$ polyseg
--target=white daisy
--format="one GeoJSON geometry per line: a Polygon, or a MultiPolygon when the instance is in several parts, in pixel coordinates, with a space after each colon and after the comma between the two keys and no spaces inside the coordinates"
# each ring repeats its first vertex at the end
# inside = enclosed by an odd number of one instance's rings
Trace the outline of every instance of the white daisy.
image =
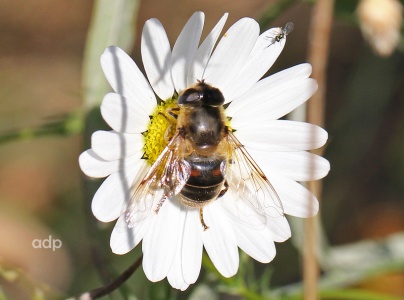
{"type": "Polygon", "coordinates": [[[154,282],[166,278],[174,288],[184,290],[197,280],[200,273],[203,247],[221,274],[226,277],[233,276],[237,271],[239,263],[238,247],[258,261],[268,264],[274,257],[276,252],[274,242],[283,242],[291,236],[289,224],[283,214],[276,217],[264,216],[252,206],[244,205],[242,215],[237,209],[237,191],[231,188],[221,197],[204,207],[204,219],[209,228],[205,231],[201,225],[199,210],[180,204],[176,195],[165,201],[157,213],[146,214],[144,219],[130,227],[126,221],[125,212],[133,192],[166,145],[164,134],[169,123],[161,112],[175,105],[179,93],[201,80],[219,89],[223,93],[227,106],[225,113],[236,136],[263,171],[281,199],[284,213],[299,217],[310,217],[318,212],[318,202],[312,194],[296,181],[319,180],[329,172],[328,160],[305,151],[323,146],[327,139],[327,132],[312,124],[282,120],[277,120],[303,103],[317,90],[316,81],[310,78],[311,68],[310,64],[301,64],[260,80],[281,53],[286,41],[281,28],[274,28],[260,34],[257,22],[249,18],[244,18],[235,23],[216,44],[227,17],[226,13],[199,46],[205,15],[197,11],[188,21],[171,51],[167,36],[161,23],[155,19],[148,20],[143,29],[141,44],[141,52],[147,79],[128,55],[115,46],[108,47],[101,58],[102,68],[115,93],[106,94],[101,105],[102,116],[112,129],[111,131],[97,131],[92,136],[92,147],[80,155],[80,166],[84,173],[91,177],[107,177],[94,196],[92,207],[95,217],[104,223],[119,219],[112,232],[110,245],[115,254],[126,254],[143,240],[143,269],[148,279],[154,282]],[[246,216],[253,220],[254,224],[245,222],[246,216]]]}

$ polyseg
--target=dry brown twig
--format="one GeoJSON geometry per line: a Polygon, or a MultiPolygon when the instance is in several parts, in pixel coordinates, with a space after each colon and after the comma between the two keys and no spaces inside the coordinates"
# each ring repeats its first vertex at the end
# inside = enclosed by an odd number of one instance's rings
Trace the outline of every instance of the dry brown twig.
{"type": "MultiPolygon", "coordinates": [[[[308,101],[306,118],[307,122],[324,127],[324,115],[326,82],[326,72],[328,59],[330,34],[333,17],[334,0],[318,0],[314,6],[310,28],[309,53],[308,57],[313,69],[312,77],[318,81],[319,88],[316,94],[308,101]]],[[[304,250],[303,262],[304,292],[304,299],[310,300],[318,298],[318,286],[319,268],[317,259],[318,231],[315,218],[310,218],[305,221],[304,250]]],[[[320,199],[322,186],[321,181],[313,181],[307,183],[308,189],[320,199]]],[[[314,153],[321,154],[323,150],[319,149],[314,153]]],[[[315,135],[311,138],[315,139],[315,135]]],[[[314,168],[309,169],[314,170],[314,168]]]]}

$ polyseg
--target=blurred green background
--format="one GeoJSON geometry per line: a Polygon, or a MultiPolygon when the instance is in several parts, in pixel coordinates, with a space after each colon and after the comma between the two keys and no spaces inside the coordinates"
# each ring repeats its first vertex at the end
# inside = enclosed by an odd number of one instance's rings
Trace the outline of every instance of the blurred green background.
{"type": "MultiPolygon", "coordinates": [[[[91,198],[85,197],[83,191],[83,176],[78,165],[78,157],[89,140],[83,137],[82,69],[86,39],[95,2],[88,0],[0,0],[0,299],[56,299],[74,295],[97,287],[119,274],[140,255],[140,247],[124,256],[112,255],[109,246],[109,236],[114,224],[101,224],[90,213],[91,198]],[[35,239],[49,239],[63,242],[59,249],[35,249],[32,244],[35,239]]],[[[337,0],[331,34],[326,89],[326,127],[330,138],[324,154],[331,164],[331,173],[325,178],[321,205],[323,228],[330,246],[365,244],[360,241],[375,241],[358,252],[367,255],[375,245],[382,245],[376,251],[381,258],[390,258],[385,242],[394,237],[398,241],[392,249],[404,252],[404,48],[401,29],[401,42],[390,57],[380,57],[372,50],[360,31],[356,11],[357,0],[337,0]]],[[[261,31],[293,22],[295,26],[281,55],[269,73],[307,61],[308,43],[311,37],[310,24],[313,1],[267,1],[261,0],[225,1],[149,0],[140,2],[136,15],[135,38],[131,54],[142,69],[139,38],[143,23],[150,18],[158,18],[164,25],[172,46],[185,23],[194,11],[201,10],[206,14],[204,37],[226,11],[230,13],[225,29],[242,17],[249,16],[261,21],[261,31]]],[[[185,299],[202,295],[202,299],[248,299],[248,293],[240,293],[240,286],[251,292],[251,299],[258,295],[270,298],[270,292],[280,287],[292,287],[301,280],[301,257],[291,241],[277,245],[277,257],[268,265],[261,265],[243,257],[240,274],[227,281],[210,270],[207,262],[198,283],[183,293],[172,290],[165,281],[155,284],[147,283],[141,267],[121,290],[112,294],[111,299],[127,299],[133,295],[140,299],[185,299]]],[[[340,284],[331,285],[330,290],[362,290],[369,294],[327,294],[325,289],[323,299],[391,299],[404,299],[404,258],[398,254],[399,259],[391,259],[365,276],[340,284]]],[[[327,276],[326,261],[323,275],[327,276]]],[[[352,270],[356,267],[353,259],[352,270]]]]}

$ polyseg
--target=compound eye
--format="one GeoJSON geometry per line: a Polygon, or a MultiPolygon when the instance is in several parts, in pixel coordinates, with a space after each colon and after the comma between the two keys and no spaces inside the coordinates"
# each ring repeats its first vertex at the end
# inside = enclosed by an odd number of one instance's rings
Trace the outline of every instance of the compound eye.
{"type": "Polygon", "coordinates": [[[178,101],[178,105],[187,105],[192,106],[199,105],[201,100],[204,97],[195,89],[191,88],[186,90],[179,96],[178,101]]]}
{"type": "Polygon", "coordinates": [[[204,104],[212,106],[218,106],[223,105],[224,102],[224,98],[222,93],[221,93],[219,89],[213,88],[208,91],[206,91],[203,98],[204,98],[204,104]]]}

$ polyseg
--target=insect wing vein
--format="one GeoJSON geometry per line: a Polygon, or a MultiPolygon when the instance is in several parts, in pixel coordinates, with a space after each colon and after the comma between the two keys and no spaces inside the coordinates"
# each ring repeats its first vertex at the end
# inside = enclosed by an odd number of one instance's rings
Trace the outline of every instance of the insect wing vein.
{"type": "Polygon", "coordinates": [[[158,204],[162,199],[171,197],[179,193],[189,177],[190,173],[190,169],[186,162],[182,160],[183,139],[178,132],[164,149],[138,186],[134,190],[126,211],[125,220],[130,228],[149,217],[158,204]]]}
{"type": "Polygon", "coordinates": [[[231,159],[229,166],[227,179],[230,187],[234,190],[238,197],[238,198],[252,206],[259,214],[274,218],[275,217],[279,217],[284,215],[284,210],[278,194],[273,186],[254,160],[244,147],[238,140],[232,132],[229,132],[228,137],[231,150],[231,159]]]}

